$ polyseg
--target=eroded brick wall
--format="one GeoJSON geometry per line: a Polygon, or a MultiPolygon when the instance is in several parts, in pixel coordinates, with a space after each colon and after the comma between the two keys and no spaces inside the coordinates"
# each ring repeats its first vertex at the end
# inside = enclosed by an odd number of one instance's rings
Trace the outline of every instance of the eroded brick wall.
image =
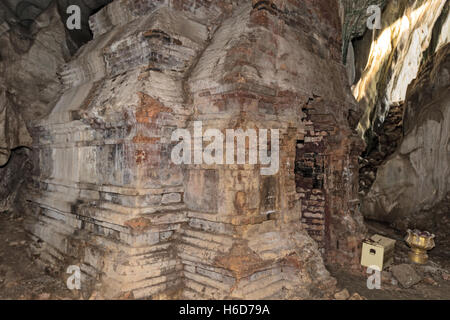
{"type": "Polygon", "coordinates": [[[130,1],[113,1],[90,20],[95,36],[61,72],[66,90],[50,116],[35,127],[36,170],[30,191],[28,229],[36,241],[35,253],[47,264],[63,268],[68,264],[81,264],[84,279],[103,284],[105,293],[110,296],[131,292],[136,297],[233,298],[304,298],[329,295],[336,283],[325,268],[319,245],[325,257],[344,263],[355,260],[355,245],[360,237],[358,215],[350,206],[356,194],[352,187],[358,166],[352,167],[358,153],[354,135],[347,122],[348,109],[356,107],[346,85],[345,70],[339,59],[339,39],[329,33],[339,33],[336,21],[323,18],[325,2],[317,4],[307,1],[196,1],[174,1],[172,7],[160,2],[130,1]],[[259,165],[175,165],[169,157],[174,144],[170,141],[171,133],[178,128],[193,130],[194,121],[202,121],[203,129],[278,129],[280,133],[280,167],[276,175],[262,176],[259,165]],[[296,148],[302,140],[304,149],[296,148]]]}

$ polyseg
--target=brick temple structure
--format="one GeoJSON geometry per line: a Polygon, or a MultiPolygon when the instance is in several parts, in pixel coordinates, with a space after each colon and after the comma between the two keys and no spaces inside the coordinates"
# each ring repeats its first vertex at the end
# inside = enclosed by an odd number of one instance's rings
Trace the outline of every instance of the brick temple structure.
{"type": "Polygon", "coordinates": [[[164,1],[116,0],[91,17],[90,23],[94,36],[60,72],[66,90],[49,116],[33,126],[35,170],[29,192],[27,228],[35,241],[33,251],[45,265],[63,273],[71,265],[81,266],[83,287],[100,286],[106,297],[118,297],[131,292],[135,298],[240,298],[251,299],[274,298],[305,298],[326,296],[336,283],[325,268],[325,261],[357,266],[359,257],[359,244],[364,232],[357,199],[358,175],[358,156],[363,148],[348,120],[356,103],[350,92],[341,59],[340,23],[338,12],[328,1],[282,0],[265,1],[183,0],[164,1]],[[191,131],[198,120],[206,129],[258,129],[279,130],[279,171],[273,175],[261,175],[261,165],[239,164],[173,164],[171,153],[176,143],[170,139],[174,130],[182,128],[191,131]]]}

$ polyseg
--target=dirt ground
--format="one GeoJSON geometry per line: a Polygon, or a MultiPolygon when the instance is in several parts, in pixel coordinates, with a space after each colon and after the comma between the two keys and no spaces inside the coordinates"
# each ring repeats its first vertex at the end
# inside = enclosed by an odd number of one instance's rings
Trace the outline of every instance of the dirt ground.
{"type": "Polygon", "coordinates": [[[62,278],[56,278],[35,262],[30,256],[28,249],[30,241],[22,226],[23,218],[11,213],[0,213],[0,299],[26,300],[71,299],[78,298],[67,287],[62,278]]]}
{"type": "MultiPolygon", "coordinates": [[[[24,299],[28,300],[69,299],[83,299],[79,292],[68,290],[62,277],[56,277],[37,264],[28,252],[30,241],[22,226],[23,218],[12,213],[0,213],[0,299],[24,299]]],[[[368,290],[367,285],[367,276],[363,272],[353,273],[341,268],[328,267],[333,276],[338,280],[338,286],[342,289],[346,289],[350,295],[357,293],[368,300],[379,299],[450,299],[450,278],[445,279],[450,273],[450,242],[436,239],[436,248],[429,253],[430,261],[424,266],[414,266],[422,281],[408,289],[402,288],[400,284],[395,284],[395,279],[388,270],[382,272],[382,278],[381,289],[368,290]]],[[[367,226],[372,234],[377,233],[397,240],[395,251],[395,264],[409,263],[407,255],[409,249],[403,241],[404,236],[380,224],[372,223],[367,226]]]]}
{"type": "Polygon", "coordinates": [[[338,287],[345,288],[351,293],[356,292],[360,295],[369,300],[450,300],[450,237],[443,239],[435,238],[436,247],[428,252],[429,260],[427,264],[423,265],[417,265],[410,262],[408,256],[410,249],[404,241],[404,234],[394,230],[380,223],[366,222],[370,235],[379,234],[390,238],[396,240],[395,250],[394,265],[409,264],[413,267],[422,280],[418,283],[409,288],[403,288],[393,276],[391,272],[391,266],[382,271],[381,276],[381,289],[368,289],[367,284],[367,280],[370,274],[364,274],[365,268],[359,273],[350,272],[342,268],[336,268],[331,266],[327,266],[332,275],[338,280],[338,287]]]}

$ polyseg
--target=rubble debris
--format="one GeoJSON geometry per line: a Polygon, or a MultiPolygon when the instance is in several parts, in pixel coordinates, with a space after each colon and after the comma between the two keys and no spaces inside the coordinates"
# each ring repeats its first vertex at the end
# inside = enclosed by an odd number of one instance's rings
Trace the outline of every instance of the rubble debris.
{"type": "Polygon", "coordinates": [[[366,298],[355,292],[356,293],[353,293],[351,297],[347,300],[367,300],[366,298]]]}
{"type": "Polygon", "coordinates": [[[409,288],[418,283],[422,280],[422,278],[415,270],[412,265],[408,264],[399,264],[401,265],[396,265],[391,267],[391,270],[393,275],[398,281],[403,288],[409,288]]]}
{"type": "Polygon", "coordinates": [[[423,278],[423,282],[434,286],[436,286],[439,284],[430,276],[426,276],[428,277],[423,278]]]}
{"type": "Polygon", "coordinates": [[[49,300],[51,296],[51,294],[49,293],[41,293],[37,298],[37,300],[49,300]]]}
{"type": "Polygon", "coordinates": [[[350,295],[347,289],[343,289],[343,290],[336,293],[335,292],[334,298],[337,300],[347,300],[350,296],[350,295]]]}

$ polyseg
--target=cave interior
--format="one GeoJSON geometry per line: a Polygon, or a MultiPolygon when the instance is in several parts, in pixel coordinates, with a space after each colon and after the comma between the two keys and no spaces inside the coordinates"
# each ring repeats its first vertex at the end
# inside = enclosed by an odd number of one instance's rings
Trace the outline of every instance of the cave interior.
{"type": "Polygon", "coordinates": [[[336,299],[340,300],[391,299],[450,299],[450,87],[449,2],[444,0],[265,0],[4,0],[0,4],[0,240],[0,299],[336,299]],[[360,265],[364,241],[376,234],[396,240],[392,263],[381,271],[381,288],[374,290],[367,285],[368,267],[360,265]],[[433,235],[433,247],[428,249],[428,260],[420,264],[411,260],[411,244],[405,242],[405,236],[416,229],[433,235]],[[81,276],[78,288],[69,285],[70,271],[77,269],[81,276]],[[78,22],[78,27],[70,27],[69,20],[78,22]]]}

